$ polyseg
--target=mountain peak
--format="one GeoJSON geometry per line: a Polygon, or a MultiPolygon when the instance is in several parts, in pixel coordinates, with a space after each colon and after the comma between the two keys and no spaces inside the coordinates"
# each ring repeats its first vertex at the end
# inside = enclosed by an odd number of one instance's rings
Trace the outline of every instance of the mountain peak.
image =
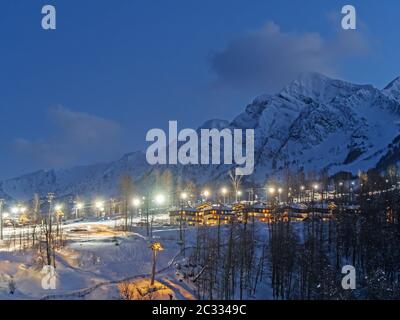
{"type": "Polygon", "coordinates": [[[200,127],[200,129],[217,129],[219,130],[227,128],[229,126],[229,122],[225,120],[219,119],[212,119],[203,123],[200,127]]]}
{"type": "Polygon", "coordinates": [[[387,85],[384,89],[384,90],[388,90],[394,87],[398,87],[400,84],[400,76],[398,77],[397,77],[387,85]]]}
{"type": "Polygon", "coordinates": [[[370,89],[373,87],[369,85],[360,85],[354,84],[341,80],[330,78],[324,75],[314,72],[306,72],[300,74],[298,78],[293,81],[281,91],[281,95],[286,96],[291,96],[299,98],[307,97],[319,102],[327,103],[333,100],[335,97],[348,96],[361,89],[370,89]]]}
{"type": "Polygon", "coordinates": [[[391,98],[395,100],[400,101],[400,76],[399,76],[389,83],[382,91],[385,94],[391,98]]]}
{"type": "Polygon", "coordinates": [[[304,72],[300,73],[298,77],[293,81],[334,81],[334,79],[320,73],[312,71],[308,71],[310,72],[304,72]]]}

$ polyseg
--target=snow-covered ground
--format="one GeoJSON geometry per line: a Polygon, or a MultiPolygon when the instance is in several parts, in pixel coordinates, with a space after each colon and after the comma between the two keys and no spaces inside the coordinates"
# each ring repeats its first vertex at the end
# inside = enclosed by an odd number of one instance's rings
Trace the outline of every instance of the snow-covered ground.
{"type": "MultiPolygon", "coordinates": [[[[68,239],[65,248],[57,252],[56,285],[56,290],[46,290],[42,288],[42,280],[44,275],[35,260],[35,252],[31,250],[9,252],[4,244],[0,251],[0,299],[120,299],[117,284],[124,280],[148,278],[151,271],[152,252],[148,247],[150,243],[146,236],[146,229],[142,227],[134,227],[132,232],[127,233],[114,230],[116,222],[112,220],[108,221],[93,221],[69,223],[63,227],[68,239]],[[10,294],[10,283],[14,283],[15,290],[14,294],[10,294]]],[[[173,290],[175,299],[194,299],[193,290],[183,283],[176,279],[173,263],[174,259],[179,256],[180,248],[177,242],[178,234],[176,227],[160,225],[154,225],[153,237],[162,243],[165,250],[160,252],[157,259],[157,268],[158,272],[156,278],[159,282],[173,290]]],[[[13,232],[10,228],[5,230],[6,237],[13,232]]]]}

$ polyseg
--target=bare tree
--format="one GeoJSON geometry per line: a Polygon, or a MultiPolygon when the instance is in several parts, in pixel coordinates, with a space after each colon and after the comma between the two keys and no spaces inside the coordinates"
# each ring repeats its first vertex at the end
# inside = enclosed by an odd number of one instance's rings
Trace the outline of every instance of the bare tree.
{"type": "Polygon", "coordinates": [[[243,176],[236,175],[234,169],[233,169],[229,171],[228,174],[231,180],[235,195],[235,202],[239,201],[238,200],[238,195],[240,188],[241,183],[243,176]]]}
{"type": "Polygon", "coordinates": [[[128,230],[128,226],[129,204],[129,200],[132,195],[133,191],[133,180],[131,176],[126,173],[121,176],[120,184],[121,198],[122,206],[122,210],[124,217],[124,230],[126,231],[128,230]]]}

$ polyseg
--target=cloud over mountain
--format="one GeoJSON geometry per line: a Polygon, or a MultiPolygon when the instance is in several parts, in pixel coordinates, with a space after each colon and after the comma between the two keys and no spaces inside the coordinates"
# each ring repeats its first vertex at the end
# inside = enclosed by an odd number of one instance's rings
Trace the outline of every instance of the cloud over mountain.
{"type": "Polygon", "coordinates": [[[49,121],[54,125],[55,130],[52,136],[46,139],[31,140],[23,138],[16,138],[13,145],[13,150],[17,153],[29,158],[34,161],[39,165],[46,166],[67,166],[73,164],[89,161],[95,161],[95,159],[104,159],[111,158],[116,152],[120,152],[121,128],[119,124],[115,121],[86,113],[81,112],[77,112],[62,106],[49,109],[48,113],[49,121]]]}
{"type": "Polygon", "coordinates": [[[367,40],[361,32],[339,31],[333,39],[325,39],[318,33],[307,32],[299,33],[291,33],[282,31],[278,25],[269,21],[264,27],[240,36],[228,44],[225,49],[212,55],[211,68],[216,73],[219,83],[234,87],[242,90],[248,88],[272,92],[279,90],[287,83],[304,71],[313,71],[333,76],[337,75],[341,65],[347,58],[369,52],[369,45],[367,40]]]}

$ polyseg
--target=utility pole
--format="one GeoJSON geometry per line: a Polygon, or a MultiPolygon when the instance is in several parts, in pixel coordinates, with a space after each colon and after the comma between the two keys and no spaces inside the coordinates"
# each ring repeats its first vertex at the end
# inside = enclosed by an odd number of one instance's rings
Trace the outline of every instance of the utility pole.
{"type": "Polygon", "coordinates": [[[5,202],[5,200],[4,199],[0,199],[0,239],[3,240],[3,206],[5,202]]]}
{"type": "Polygon", "coordinates": [[[47,199],[49,204],[48,219],[49,219],[50,231],[51,233],[51,226],[52,210],[52,202],[54,198],[54,193],[48,193],[47,195],[47,199]]]}
{"type": "MultiPolygon", "coordinates": [[[[54,250],[55,249],[51,247],[53,246],[52,231],[52,202],[54,198],[54,193],[48,193],[47,198],[49,204],[48,219],[48,229],[46,233],[46,238],[47,246],[46,246],[48,265],[51,265],[51,258],[52,260],[51,253],[52,249],[54,250]]],[[[55,267],[55,254],[53,250],[53,266],[55,267]]]]}

